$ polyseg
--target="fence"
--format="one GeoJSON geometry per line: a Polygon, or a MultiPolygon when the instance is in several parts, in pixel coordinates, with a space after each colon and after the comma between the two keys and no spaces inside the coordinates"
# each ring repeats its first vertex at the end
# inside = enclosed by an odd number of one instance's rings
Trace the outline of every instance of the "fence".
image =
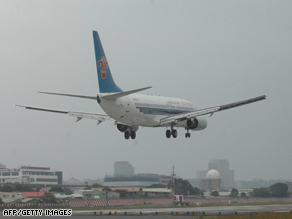
{"type": "MultiPolygon", "coordinates": [[[[164,198],[156,199],[146,198],[144,199],[125,199],[103,200],[71,200],[65,203],[27,203],[5,204],[0,204],[0,209],[9,208],[64,208],[85,207],[101,207],[112,206],[110,207],[119,206],[124,206],[147,205],[170,205],[174,202],[172,198],[164,198]]],[[[222,198],[204,198],[200,199],[190,198],[191,199],[185,198],[185,201],[190,203],[191,205],[212,204],[220,204],[243,203],[271,203],[292,202],[292,198],[232,198],[234,199],[228,198],[222,198]]]]}

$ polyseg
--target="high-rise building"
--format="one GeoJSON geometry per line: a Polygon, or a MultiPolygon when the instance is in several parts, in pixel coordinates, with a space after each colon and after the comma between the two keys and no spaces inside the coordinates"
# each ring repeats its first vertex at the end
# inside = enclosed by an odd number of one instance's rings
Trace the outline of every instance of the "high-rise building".
{"type": "Polygon", "coordinates": [[[133,176],[134,174],[134,167],[127,161],[116,161],[114,164],[114,176],[133,176]]]}
{"type": "Polygon", "coordinates": [[[209,162],[209,170],[215,169],[216,170],[220,173],[221,179],[221,187],[226,188],[232,188],[235,186],[234,179],[234,170],[230,170],[229,164],[228,160],[224,159],[214,159],[209,162]]]}

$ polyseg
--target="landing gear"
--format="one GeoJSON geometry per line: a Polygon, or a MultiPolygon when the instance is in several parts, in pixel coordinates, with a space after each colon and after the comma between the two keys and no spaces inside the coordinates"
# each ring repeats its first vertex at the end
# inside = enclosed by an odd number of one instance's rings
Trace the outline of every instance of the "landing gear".
{"type": "Polygon", "coordinates": [[[170,132],[172,131],[168,130],[166,132],[166,137],[169,138],[170,138],[172,133],[170,132]]]}
{"type": "Polygon", "coordinates": [[[125,131],[124,134],[125,139],[129,139],[131,136],[131,139],[135,139],[136,137],[136,132],[134,131],[129,132],[131,131],[125,131]]]}
{"type": "Polygon", "coordinates": [[[185,137],[188,138],[192,137],[191,136],[190,132],[189,134],[189,129],[185,129],[187,130],[187,133],[185,133],[185,137]]]}
{"type": "Polygon", "coordinates": [[[124,135],[125,139],[129,139],[130,135],[129,131],[125,131],[127,132],[124,132],[124,135]]]}
{"type": "Polygon", "coordinates": [[[185,137],[188,138],[190,138],[191,134],[190,136],[190,133],[185,133],[185,137]]]}
{"type": "Polygon", "coordinates": [[[173,128],[172,133],[173,138],[177,138],[177,131],[178,130],[174,129],[173,128]]]}
{"type": "Polygon", "coordinates": [[[173,124],[171,127],[171,130],[167,129],[169,130],[166,130],[166,137],[169,138],[172,136],[174,137],[172,138],[177,138],[177,130],[175,129],[173,129],[173,124]]]}
{"type": "Polygon", "coordinates": [[[131,131],[131,139],[135,139],[136,137],[136,132],[135,131],[131,131]]]}

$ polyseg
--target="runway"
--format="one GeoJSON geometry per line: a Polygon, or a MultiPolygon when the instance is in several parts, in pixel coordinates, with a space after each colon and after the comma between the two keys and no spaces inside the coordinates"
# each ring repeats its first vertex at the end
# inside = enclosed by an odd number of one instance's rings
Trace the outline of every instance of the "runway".
{"type": "Polygon", "coordinates": [[[243,206],[227,206],[205,207],[198,207],[176,208],[162,208],[140,209],[132,209],[114,210],[116,209],[108,210],[99,210],[93,211],[95,210],[85,211],[73,211],[73,216],[82,215],[102,215],[107,214],[115,215],[115,211],[117,215],[129,216],[136,215],[142,216],[144,215],[151,216],[149,215],[157,216],[161,215],[166,216],[170,216],[177,215],[175,216],[208,215],[232,215],[239,214],[237,215],[248,214],[251,212],[265,213],[276,212],[292,212],[292,204],[287,205],[265,205],[243,206]],[[99,213],[102,212],[102,214],[99,213]]]}
{"type": "MultiPolygon", "coordinates": [[[[117,210],[113,208],[112,210],[95,210],[73,211],[72,217],[77,219],[82,218],[82,219],[95,217],[104,218],[114,217],[131,218],[134,216],[141,218],[149,218],[150,215],[156,218],[166,218],[175,216],[178,217],[184,217],[189,216],[193,218],[198,218],[203,215],[207,216],[224,215],[249,215],[251,212],[261,214],[261,213],[284,212],[291,212],[291,218],[292,216],[292,204],[284,204],[282,205],[264,205],[242,206],[227,206],[205,207],[197,207],[175,208],[162,208],[140,209],[119,209],[117,210]]],[[[37,218],[57,218],[52,216],[38,216],[37,218]]],[[[3,216],[3,214],[1,214],[0,218],[7,218],[7,216],[3,216]]],[[[8,218],[20,218],[17,216],[11,216],[8,218]]],[[[31,216],[26,216],[26,218],[36,218],[31,216]]]]}

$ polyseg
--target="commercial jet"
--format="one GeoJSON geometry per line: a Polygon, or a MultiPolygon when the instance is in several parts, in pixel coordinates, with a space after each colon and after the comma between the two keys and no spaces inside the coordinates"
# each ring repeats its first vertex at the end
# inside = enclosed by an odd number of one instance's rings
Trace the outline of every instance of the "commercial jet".
{"type": "Polygon", "coordinates": [[[77,112],[27,106],[20,105],[16,105],[27,109],[66,114],[77,118],[76,123],[83,118],[97,120],[97,124],[110,119],[114,119],[118,130],[124,134],[125,139],[135,139],[137,131],[139,127],[166,127],[166,138],[177,138],[177,128],[181,127],[186,130],[185,137],[190,138],[190,131],[198,131],[207,128],[207,120],[201,116],[210,115],[211,117],[214,113],[251,103],[266,99],[266,95],[264,95],[241,101],[219,106],[201,109],[197,109],[194,104],[187,100],[176,98],[139,94],[137,93],[152,87],[147,87],[128,91],[124,91],[116,85],[103,49],[99,35],[97,31],[93,31],[93,37],[97,72],[99,85],[99,93],[95,96],[90,96],[45,92],[38,92],[45,94],[66,96],[71,97],[88,99],[97,101],[106,114],[101,114],[81,112],[77,112]]]}

